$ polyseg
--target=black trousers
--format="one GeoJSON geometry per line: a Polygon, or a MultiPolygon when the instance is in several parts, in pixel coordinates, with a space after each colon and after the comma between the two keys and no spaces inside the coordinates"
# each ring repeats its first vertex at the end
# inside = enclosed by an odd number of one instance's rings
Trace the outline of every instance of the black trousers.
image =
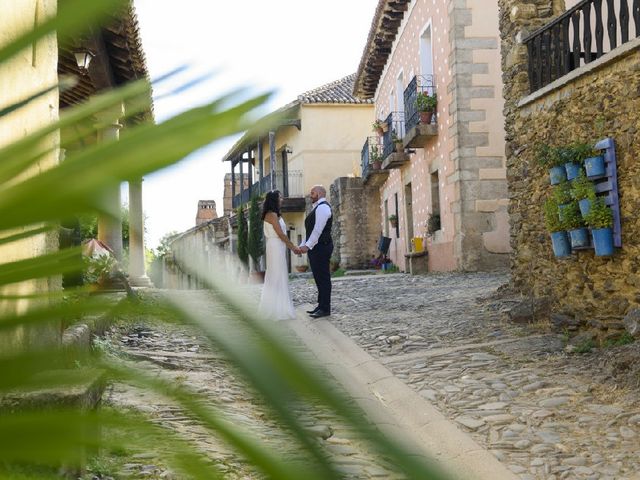
{"type": "Polygon", "coordinates": [[[308,255],[309,262],[318,291],[318,306],[326,312],[331,312],[331,285],[330,260],[333,250],[333,243],[327,243],[323,244],[319,243],[311,250],[309,250],[308,255]]]}

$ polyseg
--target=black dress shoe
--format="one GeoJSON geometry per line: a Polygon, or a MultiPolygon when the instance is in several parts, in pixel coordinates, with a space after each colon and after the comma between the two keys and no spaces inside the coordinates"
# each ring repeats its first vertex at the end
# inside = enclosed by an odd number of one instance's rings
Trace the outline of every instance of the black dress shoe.
{"type": "Polygon", "coordinates": [[[316,307],[312,310],[306,311],[306,313],[311,314],[313,314],[317,312],[320,308],[321,307],[316,307]]]}
{"type": "Polygon", "coordinates": [[[320,309],[319,309],[314,313],[313,313],[309,315],[313,318],[320,318],[328,316],[330,316],[330,312],[320,309]]]}

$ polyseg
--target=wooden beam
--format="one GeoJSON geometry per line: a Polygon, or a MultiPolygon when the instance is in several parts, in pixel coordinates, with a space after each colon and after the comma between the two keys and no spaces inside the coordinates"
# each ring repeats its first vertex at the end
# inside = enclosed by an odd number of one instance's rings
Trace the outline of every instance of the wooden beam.
{"type": "Polygon", "coordinates": [[[98,91],[112,88],[116,85],[110,63],[110,58],[105,46],[102,34],[98,32],[94,32],[89,38],[86,43],[87,46],[95,56],[89,65],[88,72],[95,89],[98,91]]]}

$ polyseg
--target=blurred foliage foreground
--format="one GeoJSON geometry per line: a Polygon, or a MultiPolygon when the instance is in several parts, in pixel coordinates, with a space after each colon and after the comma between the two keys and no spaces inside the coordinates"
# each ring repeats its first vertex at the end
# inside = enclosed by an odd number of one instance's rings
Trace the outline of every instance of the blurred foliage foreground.
{"type": "MultiPolygon", "coordinates": [[[[372,428],[357,409],[313,367],[298,358],[273,326],[260,321],[222,270],[197,272],[213,291],[217,304],[233,322],[224,329],[216,328],[209,315],[193,311],[187,302],[113,302],[105,295],[90,295],[80,287],[19,295],[13,287],[40,279],[53,279],[83,269],[78,249],[55,249],[39,256],[0,264],[0,333],[4,346],[16,338],[30,338],[0,352],[0,466],[3,478],[45,478],[45,472],[78,472],[95,452],[124,452],[137,447],[171,452],[166,462],[183,478],[224,478],[224,473],[203,458],[189,442],[149,421],[141,414],[109,408],[89,408],[76,401],[55,401],[55,391],[72,392],[94,382],[121,382],[154,392],[173,401],[249,464],[263,479],[340,479],[340,474],[290,408],[291,404],[310,403],[332,411],[408,478],[443,478],[430,466],[372,428]],[[99,349],[73,351],[56,341],[40,341],[53,331],[59,339],[62,328],[86,318],[137,318],[142,317],[198,326],[214,349],[222,353],[290,438],[290,446],[298,452],[297,459],[286,458],[232,422],[226,420],[221,406],[205,401],[194,391],[156,377],[99,349]],[[16,473],[27,464],[31,477],[16,473]]],[[[106,212],[101,202],[103,192],[128,179],[139,178],[175,162],[218,139],[251,128],[256,122],[256,110],[267,96],[248,97],[247,92],[236,92],[158,123],[139,124],[125,130],[119,140],[68,150],[64,161],[48,169],[35,168],[43,157],[57,152],[43,149],[44,140],[61,131],[82,131],[81,125],[93,124],[97,114],[123,103],[128,106],[127,116],[150,108],[150,83],[141,80],[101,94],[76,107],[64,111],[58,120],[0,149],[0,249],[13,247],[38,236],[53,234],[64,219],[100,213],[119,216],[119,212],[106,212]]],[[[60,1],[58,14],[0,49],[0,67],[41,38],[63,32],[66,39],[79,34],[93,22],[99,22],[100,12],[118,7],[114,0],[60,1]]],[[[0,120],[6,120],[46,92],[34,92],[33,96],[10,105],[0,105],[0,120]]],[[[191,268],[199,268],[195,257],[190,259],[191,268]]],[[[64,87],[52,84],[47,91],[64,87]]],[[[153,82],[156,88],[165,78],[153,82]]]]}

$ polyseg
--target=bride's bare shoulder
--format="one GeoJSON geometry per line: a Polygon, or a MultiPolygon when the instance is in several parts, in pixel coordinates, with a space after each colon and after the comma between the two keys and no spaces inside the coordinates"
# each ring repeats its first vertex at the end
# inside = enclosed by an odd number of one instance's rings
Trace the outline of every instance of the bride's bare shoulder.
{"type": "Polygon", "coordinates": [[[264,221],[271,223],[277,222],[277,216],[275,212],[274,212],[271,211],[267,212],[264,218],[264,221]]]}

